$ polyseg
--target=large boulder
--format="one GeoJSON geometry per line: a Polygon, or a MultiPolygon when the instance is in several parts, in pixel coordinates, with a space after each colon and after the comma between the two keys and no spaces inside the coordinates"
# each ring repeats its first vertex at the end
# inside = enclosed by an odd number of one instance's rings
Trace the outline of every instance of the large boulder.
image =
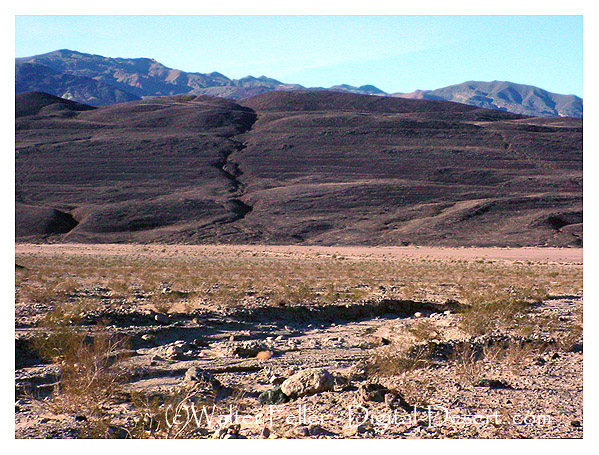
{"type": "Polygon", "coordinates": [[[281,384],[281,391],[287,396],[291,398],[295,398],[307,395],[311,395],[322,392],[332,390],[335,382],[333,377],[326,369],[317,369],[313,368],[300,371],[287,379],[281,384]]]}

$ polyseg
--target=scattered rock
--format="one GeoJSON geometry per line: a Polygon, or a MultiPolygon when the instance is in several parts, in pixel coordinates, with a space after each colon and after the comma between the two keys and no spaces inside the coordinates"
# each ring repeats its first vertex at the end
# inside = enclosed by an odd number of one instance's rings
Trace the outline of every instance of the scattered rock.
{"type": "Polygon", "coordinates": [[[409,412],[412,410],[412,406],[408,404],[401,394],[395,391],[391,391],[386,387],[380,384],[374,383],[368,383],[370,384],[361,385],[358,390],[358,394],[363,402],[371,401],[378,402],[383,402],[391,409],[401,408],[409,412]]]}
{"type": "Polygon", "coordinates": [[[393,410],[401,407],[404,411],[409,412],[413,411],[413,407],[406,401],[402,395],[398,393],[391,392],[386,394],[384,400],[387,407],[393,410]]]}
{"type": "Polygon", "coordinates": [[[362,384],[358,390],[358,393],[362,401],[376,401],[377,403],[381,403],[385,401],[385,394],[389,392],[389,389],[383,385],[371,383],[372,384],[362,384]]]}
{"type": "Polygon", "coordinates": [[[347,430],[347,435],[349,436],[360,435],[366,438],[373,438],[377,435],[371,423],[367,422],[361,424],[357,426],[349,427],[347,430]]]}
{"type": "Polygon", "coordinates": [[[275,375],[272,375],[269,380],[270,383],[275,386],[279,386],[284,382],[286,378],[284,377],[279,376],[275,375]]]}
{"type": "Polygon", "coordinates": [[[296,349],[299,344],[300,344],[297,340],[293,339],[289,339],[288,341],[287,339],[287,346],[291,349],[296,349]]]}
{"type": "Polygon", "coordinates": [[[109,425],[107,429],[106,430],[106,439],[127,439],[131,438],[131,434],[124,428],[119,426],[113,425],[109,425]]]}
{"type": "Polygon", "coordinates": [[[483,379],[478,381],[473,384],[476,387],[488,387],[492,389],[512,389],[512,387],[504,381],[495,379],[483,379]]]}
{"type": "Polygon", "coordinates": [[[182,357],[184,352],[182,348],[177,346],[172,345],[174,346],[168,346],[165,351],[165,357],[169,359],[178,359],[182,357]]]}
{"type": "Polygon", "coordinates": [[[259,437],[260,437],[260,439],[268,439],[271,433],[270,429],[266,426],[261,430],[259,437]]]}
{"type": "Polygon", "coordinates": [[[139,338],[144,341],[154,343],[156,343],[156,336],[152,334],[144,334],[139,338]]]}
{"type": "Polygon", "coordinates": [[[155,321],[156,321],[162,324],[169,324],[170,322],[170,318],[166,315],[160,313],[156,313],[154,317],[155,321]]]}
{"type": "Polygon", "coordinates": [[[274,405],[288,402],[290,399],[286,394],[282,392],[281,387],[277,387],[266,391],[260,394],[257,400],[262,404],[274,405]]]}
{"type": "Polygon", "coordinates": [[[310,348],[321,348],[321,343],[319,339],[315,338],[311,339],[309,339],[306,344],[307,347],[310,348]]]}
{"type": "Polygon", "coordinates": [[[368,341],[371,345],[378,346],[383,346],[390,345],[391,341],[387,338],[379,336],[370,336],[369,338],[368,336],[368,341]]]}
{"type": "Polygon", "coordinates": [[[210,374],[210,373],[195,366],[188,369],[185,373],[184,378],[184,382],[190,383],[201,382],[206,382],[210,383],[215,386],[220,386],[219,381],[210,374]]]}
{"type": "Polygon", "coordinates": [[[234,425],[231,425],[220,428],[216,430],[213,436],[213,439],[240,439],[240,435],[239,433],[240,427],[239,423],[234,425]]]}
{"type": "Polygon", "coordinates": [[[266,360],[270,359],[273,355],[273,352],[271,351],[261,351],[257,353],[256,358],[259,360],[266,360]]]}
{"type": "Polygon", "coordinates": [[[295,398],[307,395],[311,395],[322,392],[332,390],[335,382],[334,378],[327,370],[314,368],[301,371],[293,375],[283,382],[281,386],[281,391],[286,395],[292,398],[295,398]]]}
{"type": "Polygon", "coordinates": [[[390,392],[385,386],[379,384],[373,383],[364,384],[359,387],[359,392],[360,399],[364,402],[368,401],[381,402],[385,402],[385,395],[390,392]]]}
{"type": "Polygon", "coordinates": [[[199,338],[195,338],[191,343],[192,346],[196,348],[200,348],[209,347],[210,345],[208,342],[199,338]]]}
{"type": "Polygon", "coordinates": [[[569,349],[569,353],[570,352],[576,353],[581,352],[582,354],[583,350],[583,343],[581,342],[580,343],[576,343],[569,349]]]}
{"type": "Polygon", "coordinates": [[[300,425],[291,429],[287,434],[287,436],[292,438],[295,437],[306,437],[310,436],[310,432],[308,427],[304,425],[300,425]]]}
{"type": "Polygon", "coordinates": [[[158,355],[154,355],[150,357],[150,364],[153,365],[157,365],[158,363],[159,362],[163,360],[164,359],[160,356],[158,355]]]}
{"type": "Polygon", "coordinates": [[[577,428],[581,428],[582,426],[582,424],[580,420],[575,420],[571,421],[571,426],[577,428]]]}
{"type": "Polygon", "coordinates": [[[268,351],[267,346],[259,342],[255,341],[245,341],[238,345],[233,347],[230,351],[232,355],[247,358],[257,357],[259,353],[264,351],[268,351]]]}

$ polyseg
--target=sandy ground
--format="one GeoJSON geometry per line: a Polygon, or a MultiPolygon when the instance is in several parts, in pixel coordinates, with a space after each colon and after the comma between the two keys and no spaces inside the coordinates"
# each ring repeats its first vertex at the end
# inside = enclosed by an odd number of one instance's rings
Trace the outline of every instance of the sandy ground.
{"type": "Polygon", "coordinates": [[[53,255],[57,254],[100,255],[120,255],[143,254],[189,255],[218,254],[228,256],[250,255],[256,253],[275,256],[313,256],[317,254],[342,256],[354,259],[362,257],[369,258],[392,258],[411,257],[447,259],[449,258],[473,260],[478,259],[497,260],[558,262],[563,263],[583,263],[583,250],[574,248],[452,248],[407,246],[403,247],[339,247],[280,245],[272,246],[256,245],[146,245],[124,244],[16,244],[15,249],[17,254],[53,255]]]}
{"type": "MultiPolygon", "coordinates": [[[[121,298],[100,287],[90,285],[82,290],[88,298],[101,302],[101,308],[90,315],[90,321],[103,320],[109,332],[128,336],[131,344],[125,364],[133,376],[124,387],[121,401],[112,402],[103,408],[111,423],[99,437],[129,437],[135,428],[142,437],[156,437],[146,425],[143,408],[133,406],[129,396],[173,396],[181,391],[195,390],[197,402],[216,395],[224,413],[229,405],[246,415],[263,416],[275,409],[275,423],[257,419],[241,426],[210,422],[181,437],[303,438],[581,438],[583,433],[582,332],[567,345],[559,342],[568,336],[582,308],[582,292],[549,295],[530,310],[536,328],[529,335],[520,335],[508,326],[478,337],[468,336],[460,329],[459,312],[445,304],[422,301],[396,302],[403,311],[382,311],[385,300],[370,302],[371,310],[363,311],[366,303],[358,302],[307,309],[303,307],[263,305],[239,307],[218,306],[209,302],[195,311],[161,315],[145,309],[152,296],[142,293],[121,298]],[[309,368],[329,371],[335,384],[322,392],[299,397],[287,403],[274,405],[260,401],[261,393],[274,390],[281,381],[309,368]],[[427,365],[387,375],[368,372],[368,364],[394,362],[398,353],[432,349],[427,365]],[[455,416],[487,415],[483,425],[444,419],[443,409],[455,416]],[[192,368],[217,382],[186,381],[192,368]],[[395,420],[389,421],[347,416],[357,410],[395,420]],[[420,325],[438,334],[435,338],[410,332],[420,325]],[[378,399],[368,395],[369,386],[384,390],[378,399]],[[436,423],[430,426],[426,409],[434,407],[436,423]],[[306,412],[321,419],[316,424],[301,419],[306,412]],[[397,396],[408,401],[410,411],[396,405],[397,396]],[[483,358],[472,359],[472,352],[483,352],[483,358]],[[526,417],[532,424],[521,423],[526,417]]],[[[582,268],[583,249],[532,248],[329,247],[220,245],[216,246],[159,245],[16,244],[17,262],[25,257],[86,256],[148,256],[152,258],[204,257],[241,258],[254,256],[305,260],[336,257],[381,261],[402,259],[487,261],[526,262],[551,265],[557,271],[582,268]]],[[[56,390],[60,367],[29,358],[28,341],[37,329],[30,316],[48,311],[49,306],[34,302],[17,302],[15,339],[23,362],[15,370],[15,437],[20,438],[78,438],[94,419],[84,413],[53,409],[49,394],[56,390]]],[[[74,293],[67,301],[78,298],[74,293]]]]}

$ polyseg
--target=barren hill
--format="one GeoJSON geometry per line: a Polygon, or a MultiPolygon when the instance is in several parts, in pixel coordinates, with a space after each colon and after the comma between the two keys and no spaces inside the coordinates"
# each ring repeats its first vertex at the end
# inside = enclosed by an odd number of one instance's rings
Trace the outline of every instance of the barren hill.
{"type": "Polygon", "coordinates": [[[580,246],[582,241],[582,120],[558,118],[533,118],[444,101],[418,100],[328,92],[275,92],[263,94],[238,103],[220,98],[183,95],[132,102],[64,115],[40,111],[16,119],[16,225],[17,241],[235,243],[273,243],[385,245],[410,244],[501,246],[533,245],[580,246]]]}

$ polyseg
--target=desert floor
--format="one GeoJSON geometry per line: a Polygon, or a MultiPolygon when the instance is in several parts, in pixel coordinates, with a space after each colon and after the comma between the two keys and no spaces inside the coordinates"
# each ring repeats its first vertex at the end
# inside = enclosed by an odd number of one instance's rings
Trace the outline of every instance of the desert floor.
{"type": "Polygon", "coordinates": [[[17,244],[15,250],[15,389],[15,436],[19,438],[524,438],[581,438],[583,433],[582,396],[582,248],[507,248],[354,247],[17,244]]]}

